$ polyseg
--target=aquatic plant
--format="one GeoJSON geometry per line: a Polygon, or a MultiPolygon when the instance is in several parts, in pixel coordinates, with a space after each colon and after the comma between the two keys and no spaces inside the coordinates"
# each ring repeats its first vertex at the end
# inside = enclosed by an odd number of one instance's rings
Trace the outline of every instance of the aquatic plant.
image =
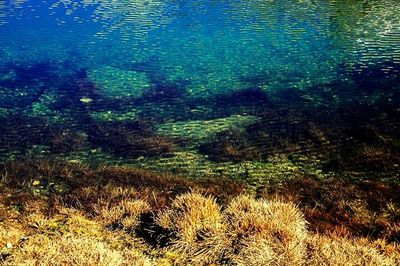
{"type": "MultiPolygon", "coordinates": [[[[65,204],[84,209],[91,213],[98,213],[93,207],[99,203],[99,197],[120,204],[121,199],[132,200],[143,198],[149,201],[153,208],[162,208],[169,202],[171,196],[194,189],[205,191],[213,195],[218,195],[221,201],[226,201],[232,195],[236,195],[244,191],[244,185],[222,177],[217,179],[205,178],[200,178],[195,181],[182,177],[169,174],[162,174],[138,168],[126,166],[100,166],[93,168],[83,164],[54,160],[37,160],[28,158],[0,163],[0,182],[10,188],[27,190],[33,192],[33,189],[40,188],[37,194],[45,194],[56,198],[61,197],[65,204]],[[61,189],[53,189],[58,187],[61,189]]],[[[18,200],[16,204],[23,203],[25,200],[18,200]]]]}
{"type": "Polygon", "coordinates": [[[161,173],[171,173],[183,175],[187,177],[196,179],[206,177],[216,178],[227,177],[232,180],[239,181],[246,183],[248,188],[254,190],[275,181],[282,181],[288,179],[295,179],[304,176],[317,176],[323,178],[326,174],[322,172],[318,163],[308,158],[303,156],[303,162],[297,162],[285,155],[270,156],[264,161],[256,161],[226,162],[218,163],[211,160],[205,155],[200,154],[196,151],[190,151],[184,152],[178,151],[171,154],[171,156],[163,158],[145,158],[137,159],[131,163],[137,167],[147,169],[161,173]]]}
{"type": "Polygon", "coordinates": [[[148,157],[161,156],[166,156],[175,150],[175,145],[169,138],[155,135],[148,124],[147,126],[146,123],[134,121],[135,122],[118,122],[114,121],[112,122],[106,122],[94,124],[89,127],[87,132],[88,134],[88,139],[93,146],[102,148],[106,152],[114,153],[119,156],[123,156],[132,158],[136,158],[142,156],[148,157]]]}
{"type": "Polygon", "coordinates": [[[47,120],[53,123],[65,122],[71,119],[68,115],[64,114],[55,108],[55,106],[62,97],[58,91],[47,91],[40,96],[36,101],[32,103],[31,108],[31,114],[36,117],[40,117],[45,120],[47,120]]]}
{"type": "Polygon", "coordinates": [[[183,121],[179,121],[174,123],[165,123],[157,126],[157,134],[167,136],[174,138],[178,138],[190,140],[193,144],[191,145],[197,145],[214,137],[217,133],[222,132],[228,130],[244,130],[245,127],[254,123],[258,121],[258,117],[254,116],[249,116],[233,115],[229,117],[218,118],[210,120],[183,121]]]}
{"type": "Polygon", "coordinates": [[[107,111],[92,111],[90,112],[90,116],[94,121],[99,122],[105,122],[120,121],[118,122],[125,121],[133,121],[138,119],[139,111],[134,109],[134,110],[127,111],[125,112],[109,110],[107,111]]]}
{"type": "Polygon", "coordinates": [[[55,129],[55,127],[51,125],[46,124],[42,119],[38,118],[33,118],[23,115],[16,114],[12,114],[4,118],[0,118],[0,131],[2,132],[0,135],[0,149],[8,151],[19,152],[23,154],[27,152],[27,150],[35,145],[48,145],[52,137],[52,133],[55,129]]]}
{"type": "Polygon", "coordinates": [[[234,162],[251,161],[256,161],[261,159],[261,153],[258,147],[249,141],[248,135],[242,133],[233,131],[228,131],[217,134],[211,142],[200,145],[199,148],[200,153],[206,154],[211,160],[218,162],[225,162],[230,161],[234,162]]]}
{"type": "Polygon", "coordinates": [[[67,153],[76,152],[82,150],[87,147],[87,135],[83,132],[76,132],[69,130],[61,130],[56,133],[52,139],[50,144],[52,152],[57,153],[67,153]]]}
{"type": "Polygon", "coordinates": [[[10,64],[6,66],[6,69],[13,73],[12,75],[0,80],[0,107],[7,108],[26,108],[39,98],[46,88],[45,83],[49,84],[54,74],[51,64],[47,62],[39,62],[37,63],[33,63],[29,65],[10,64]]]}

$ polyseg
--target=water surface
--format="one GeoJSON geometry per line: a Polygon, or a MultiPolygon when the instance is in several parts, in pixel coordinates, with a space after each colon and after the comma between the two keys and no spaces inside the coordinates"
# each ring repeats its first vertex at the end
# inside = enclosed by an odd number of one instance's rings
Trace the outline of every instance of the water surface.
{"type": "Polygon", "coordinates": [[[145,1],[27,1],[0,1],[0,151],[2,160],[21,158],[55,158],[77,163],[102,164],[130,164],[149,169],[183,174],[189,177],[226,176],[258,186],[271,181],[307,175],[322,177],[339,175],[396,179],[400,161],[400,3],[394,0],[376,1],[347,0],[295,1],[254,0],[192,1],[151,0],[145,1]]]}

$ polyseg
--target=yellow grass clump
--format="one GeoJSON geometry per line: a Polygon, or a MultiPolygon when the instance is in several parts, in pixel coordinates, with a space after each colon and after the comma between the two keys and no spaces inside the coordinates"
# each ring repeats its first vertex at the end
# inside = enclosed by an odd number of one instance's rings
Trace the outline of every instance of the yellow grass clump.
{"type": "Polygon", "coordinates": [[[374,266],[379,266],[398,265],[398,254],[387,255],[371,245],[367,240],[365,244],[360,241],[343,238],[335,238],[319,235],[309,236],[308,241],[310,252],[310,256],[308,260],[308,264],[314,266],[326,265],[335,266],[343,265],[350,266],[359,266],[363,265],[374,266]]]}
{"type": "Polygon", "coordinates": [[[159,214],[156,220],[159,226],[170,231],[170,242],[165,249],[165,256],[172,258],[168,260],[162,260],[178,265],[280,265],[325,265],[329,266],[350,265],[399,265],[399,248],[395,245],[386,245],[384,241],[379,245],[368,240],[353,240],[342,237],[326,236],[308,233],[306,228],[307,223],[299,209],[292,203],[288,203],[276,200],[255,199],[248,195],[242,195],[231,200],[223,211],[212,197],[205,197],[197,193],[189,193],[177,197],[172,203],[171,207],[159,214]]]}
{"type": "Polygon", "coordinates": [[[224,211],[216,204],[215,199],[195,193],[191,193],[180,196],[172,203],[172,207],[158,216],[157,221],[159,225],[175,234],[170,249],[181,254],[181,258],[186,258],[186,263],[200,264],[215,263],[223,261],[241,265],[264,265],[268,264],[289,265],[298,265],[302,263],[306,252],[305,242],[307,234],[305,221],[301,213],[293,204],[280,202],[268,202],[264,200],[255,200],[249,196],[241,196],[233,199],[224,211]]]}
{"type": "Polygon", "coordinates": [[[271,263],[279,265],[299,265],[303,263],[306,252],[306,248],[305,241],[307,236],[306,223],[301,212],[293,204],[276,201],[256,200],[247,195],[243,195],[236,198],[231,201],[224,213],[225,222],[227,227],[226,236],[230,244],[231,256],[234,262],[246,264],[247,258],[252,257],[263,258],[263,261],[255,262],[251,265],[267,264],[271,263]]]}
{"type": "Polygon", "coordinates": [[[151,209],[148,203],[142,200],[130,200],[126,199],[128,200],[123,200],[116,205],[112,206],[109,204],[104,205],[100,204],[97,205],[96,208],[100,218],[103,222],[109,225],[114,224],[124,229],[132,229],[139,225],[139,219],[140,215],[151,210],[151,209]]]}
{"type": "Polygon", "coordinates": [[[125,255],[124,252],[112,249],[107,243],[91,238],[84,237],[64,236],[58,238],[54,237],[48,237],[44,235],[37,235],[30,238],[24,246],[15,253],[13,255],[11,260],[5,263],[5,265],[47,265],[83,265],[97,265],[101,266],[120,265],[127,265],[124,261],[124,256],[129,256],[131,265],[150,265],[150,261],[142,254],[132,255],[132,252],[125,255]]]}
{"type": "Polygon", "coordinates": [[[225,247],[222,244],[221,237],[224,233],[224,226],[220,207],[212,197],[205,197],[198,193],[188,193],[177,197],[172,203],[172,206],[157,217],[156,221],[160,226],[169,231],[175,236],[167,250],[173,254],[179,254],[179,258],[178,263],[187,263],[201,265],[214,263],[220,256],[221,251],[225,247]]]}
{"type": "MultiPolygon", "coordinates": [[[[348,233],[346,228],[322,234],[307,228],[307,223],[300,209],[293,203],[275,199],[267,200],[263,198],[256,199],[249,195],[242,195],[231,198],[221,197],[221,203],[213,196],[205,196],[199,192],[179,194],[174,198],[166,200],[164,205],[153,205],[148,202],[157,202],[155,194],[119,186],[109,185],[104,188],[105,192],[94,186],[80,189],[78,193],[63,196],[58,195],[51,200],[41,195],[31,195],[27,192],[15,190],[4,190],[0,195],[0,229],[0,265],[12,266],[17,265],[110,265],[123,266],[127,265],[150,266],[187,265],[288,266],[316,265],[337,266],[379,265],[390,266],[400,265],[400,249],[398,245],[388,243],[383,237],[374,241],[367,238],[356,238],[348,233]]],[[[387,204],[388,214],[392,220],[397,212],[394,204],[387,204]]],[[[393,227],[399,226],[393,221],[393,227]]]]}

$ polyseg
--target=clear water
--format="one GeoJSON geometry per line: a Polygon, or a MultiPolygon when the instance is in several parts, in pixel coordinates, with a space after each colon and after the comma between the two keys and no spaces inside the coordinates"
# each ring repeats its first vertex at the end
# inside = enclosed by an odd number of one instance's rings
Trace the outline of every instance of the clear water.
{"type": "Polygon", "coordinates": [[[342,175],[371,176],[372,172],[379,177],[396,178],[400,160],[400,2],[395,0],[375,1],[348,0],[242,1],[174,1],[170,0],[122,1],[0,1],[0,151],[2,160],[21,158],[54,158],[75,163],[95,163],[130,164],[154,170],[181,173],[192,177],[224,175],[258,185],[269,181],[301,175],[342,175]]]}

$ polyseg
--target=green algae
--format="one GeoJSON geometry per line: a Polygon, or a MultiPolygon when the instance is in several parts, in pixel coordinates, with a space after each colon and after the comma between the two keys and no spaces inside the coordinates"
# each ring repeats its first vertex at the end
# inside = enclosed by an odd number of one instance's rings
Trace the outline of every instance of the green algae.
{"type": "Polygon", "coordinates": [[[140,112],[139,110],[133,109],[132,110],[124,112],[114,111],[110,110],[106,111],[94,111],[90,112],[90,116],[95,120],[101,122],[105,122],[118,121],[122,122],[123,121],[128,121],[137,119],[140,112]]]}
{"type": "Polygon", "coordinates": [[[289,160],[287,156],[283,155],[278,155],[272,156],[266,161],[246,161],[238,163],[229,162],[221,163],[211,162],[206,155],[203,155],[194,150],[187,150],[185,151],[174,152],[172,157],[151,159],[145,158],[140,158],[131,163],[138,167],[159,172],[164,172],[182,175],[191,178],[196,179],[206,177],[216,178],[223,177],[228,177],[234,180],[246,183],[250,189],[255,189],[258,187],[267,185],[272,182],[281,182],[285,180],[293,179],[305,176],[314,176],[323,179],[325,174],[320,170],[320,165],[315,162],[310,162],[307,158],[307,163],[289,160]]]}
{"type": "Polygon", "coordinates": [[[87,74],[89,81],[93,82],[96,86],[97,92],[102,96],[114,99],[129,97],[138,98],[142,96],[151,86],[147,77],[146,74],[130,70],[125,70],[112,67],[108,66],[98,68],[90,69],[87,74]]]}
{"type": "Polygon", "coordinates": [[[31,85],[21,84],[21,86],[3,86],[0,82],[0,107],[4,107],[12,109],[13,108],[23,108],[30,104],[32,100],[39,96],[41,91],[40,86],[35,85],[31,85]]]}
{"type": "Polygon", "coordinates": [[[4,108],[0,108],[0,118],[6,118],[8,116],[13,113],[13,109],[4,108]]]}
{"type": "Polygon", "coordinates": [[[57,91],[49,91],[42,94],[36,101],[32,103],[31,107],[32,108],[25,113],[34,117],[40,117],[45,119],[50,122],[55,123],[60,123],[68,121],[71,121],[71,117],[69,115],[53,109],[52,106],[59,101],[59,97],[57,91]]]}
{"type": "Polygon", "coordinates": [[[237,131],[241,131],[245,129],[245,127],[255,123],[259,121],[259,118],[255,116],[232,115],[232,116],[208,120],[178,121],[180,122],[167,123],[159,125],[156,132],[160,135],[164,135],[169,137],[188,140],[195,145],[203,143],[211,139],[218,133],[229,130],[237,131]]]}

